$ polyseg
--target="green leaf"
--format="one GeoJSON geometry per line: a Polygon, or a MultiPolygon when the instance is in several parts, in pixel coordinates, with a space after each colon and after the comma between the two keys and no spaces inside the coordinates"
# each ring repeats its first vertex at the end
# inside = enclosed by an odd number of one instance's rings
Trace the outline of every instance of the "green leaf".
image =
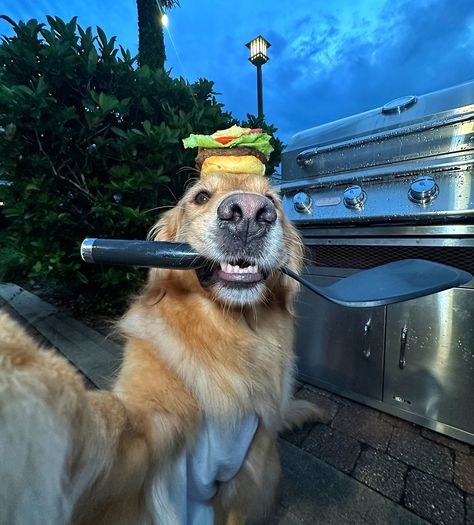
{"type": "Polygon", "coordinates": [[[143,127],[145,131],[146,134],[149,135],[151,131],[151,122],[149,120],[145,120],[143,123],[143,127]]]}
{"type": "Polygon", "coordinates": [[[9,123],[5,128],[5,139],[9,141],[10,141],[14,138],[17,128],[15,124],[13,123],[9,123]]]}
{"type": "Polygon", "coordinates": [[[107,38],[104,31],[98,26],[97,27],[97,33],[101,42],[103,47],[105,48],[107,46],[108,42],[107,38]]]}
{"type": "Polygon", "coordinates": [[[87,276],[81,272],[80,271],[76,271],[76,276],[81,283],[88,284],[89,282],[89,280],[87,276]]]}
{"type": "Polygon", "coordinates": [[[96,50],[95,47],[92,47],[89,52],[88,54],[87,63],[87,69],[88,73],[92,73],[96,70],[98,61],[98,55],[96,50]]]}
{"type": "Polygon", "coordinates": [[[111,127],[111,131],[120,137],[126,139],[128,139],[128,134],[124,131],[119,128],[115,127],[111,127]]]}
{"type": "Polygon", "coordinates": [[[118,107],[119,102],[118,99],[114,96],[112,95],[108,95],[102,92],[101,92],[98,98],[98,104],[101,109],[104,113],[107,113],[118,107]]]}

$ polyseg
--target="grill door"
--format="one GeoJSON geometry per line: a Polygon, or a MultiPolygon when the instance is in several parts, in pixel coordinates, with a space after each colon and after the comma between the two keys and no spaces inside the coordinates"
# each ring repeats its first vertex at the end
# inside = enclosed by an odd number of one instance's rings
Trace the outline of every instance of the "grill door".
{"type": "Polygon", "coordinates": [[[393,305],[387,306],[387,333],[384,400],[385,402],[416,414],[474,433],[474,290],[470,289],[456,288],[426,297],[393,305]]]}
{"type": "MultiPolygon", "coordinates": [[[[384,325],[385,307],[364,309],[344,307],[331,303],[303,287],[297,303],[296,336],[296,349],[298,360],[298,372],[301,378],[308,382],[335,392],[349,394],[353,392],[382,401],[384,325]]],[[[307,274],[304,276],[317,285],[329,285],[339,279],[307,274]]]]}

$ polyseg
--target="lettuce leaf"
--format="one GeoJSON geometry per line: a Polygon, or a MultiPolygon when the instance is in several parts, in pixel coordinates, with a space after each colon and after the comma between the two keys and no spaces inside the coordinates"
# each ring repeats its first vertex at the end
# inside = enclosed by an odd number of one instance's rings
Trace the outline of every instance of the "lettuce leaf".
{"type": "Polygon", "coordinates": [[[270,143],[270,135],[263,133],[255,133],[251,134],[244,134],[224,145],[218,142],[208,135],[191,134],[188,138],[182,140],[185,148],[201,147],[202,148],[221,148],[244,147],[254,147],[268,158],[273,150],[273,148],[270,143]]]}

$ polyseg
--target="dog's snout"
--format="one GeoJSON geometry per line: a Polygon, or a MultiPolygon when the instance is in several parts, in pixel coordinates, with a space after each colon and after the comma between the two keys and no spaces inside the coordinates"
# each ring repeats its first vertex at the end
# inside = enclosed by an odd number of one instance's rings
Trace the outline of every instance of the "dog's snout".
{"type": "Polygon", "coordinates": [[[230,221],[234,223],[238,223],[242,221],[251,222],[273,224],[276,220],[277,216],[275,207],[272,201],[268,198],[262,195],[251,193],[236,193],[225,198],[220,204],[217,211],[218,218],[225,221],[230,221]]]}

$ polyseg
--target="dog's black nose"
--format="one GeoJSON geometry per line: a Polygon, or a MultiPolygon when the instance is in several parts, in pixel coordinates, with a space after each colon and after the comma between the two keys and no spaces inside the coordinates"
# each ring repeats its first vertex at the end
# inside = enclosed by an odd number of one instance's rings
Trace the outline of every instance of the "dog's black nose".
{"type": "Polygon", "coordinates": [[[220,204],[217,210],[217,216],[229,230],[233,235],[239,238],[246,244],[253,239],[261,237],[266,233],[268,229],[277,219],[277,215],[275,207],[272,201],[263,195],[251,193],[236,193],[225,198],[220,204]]]}
{"type": "Polygon", "coordinates": [[[218,218],[227,221],[231,221],[235,223],[245,220],[254,221],[258,223],[265,223],[270,224],[275,222],[277,217],[275,206],[271,200],[263,195],[251,193],[236,193],[225,198],[220,204],[217,211],[218,218]]]}

